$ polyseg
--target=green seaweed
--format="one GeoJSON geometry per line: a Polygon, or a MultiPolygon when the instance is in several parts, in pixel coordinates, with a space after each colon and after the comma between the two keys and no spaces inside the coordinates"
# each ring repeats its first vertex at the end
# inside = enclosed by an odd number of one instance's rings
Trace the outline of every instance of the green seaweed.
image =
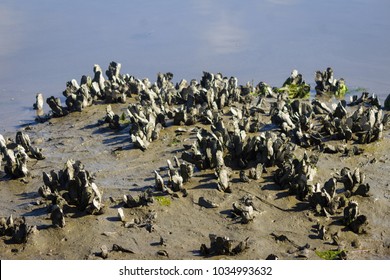
{"type": "Polygon", "coordinates": [[[289,84],[285,85],[282,87],[277,89],[278,92],[280,93],[287,92],[289,96],[290,99],[303,98],[309,98],[310,96],[310,85],[306,84],[302,83],[304,84],[289,84]]]}
{"type": "Polygon", "coordinates": [[[344,97],[347,92],[348,92],[348,88],[345,84],[341,84],[341,82],[334,93],[336,97],[344,97]]]}
{"type": "Polygon", "coordinates": [[[129,125],[131,123],[129,119],[126,118],[126,114],[124,113],[122,113],[119,119],[119,123],[123,125],[129,125]]]}
{"type": "Polygon", "coordinates": [[[171,199],[169,197],[163,196],[156,196],[154,197],[157,202],[162,206],[170,206],[171,202],[171,199]]]}
{"type": "Polygon", "coordinates": [[[362,87],[358,87],[354,89],[353,90],[353,91],[360,92],[366,92],[369,90],[366,88],[362,87]]]}
{"type": "Polygon", "coordinates": [[[316,249],[315,253],[321,258],[327,260],[338,260],[342,259],[342,255],[346,252],[343,250],[336,250],[318,251],[316,249]]]}

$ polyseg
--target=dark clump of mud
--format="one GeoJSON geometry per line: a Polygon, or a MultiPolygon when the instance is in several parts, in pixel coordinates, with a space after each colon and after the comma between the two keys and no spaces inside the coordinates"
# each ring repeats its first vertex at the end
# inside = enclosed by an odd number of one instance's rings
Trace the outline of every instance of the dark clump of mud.
{"type": "Polygon", "coordinates": [[[172,73],[159,74],[155,83],[119,73],[122,65],[112,62],[104,74],[97,64],[94,68],[94,77],[83,76],[80,83],[74,80],[68,82],[64,91],[65,105],[55,96],[46,100],[51,110],[45,115],[42,94],[36,95],[37,122],[26,127],[15,135],[1,135],[0,226],[0,258],[6,259],[285,259],[388,259],[390,255],[389,223],[386,218],[390,210],[389,169],[389,116],[376,97],[365,93],[351,99],[350,104],[343,100],[334,103],[323,96],[330,94],[342,95],[346,89],[344,80],[329,79],[324,73],[316,78],[318,96],[312,100],[294,98],[308,96],[310,87],[295,70],[281,88],[272,88],[265,83],[238,85],[237,78],[204,72],[201,80],[181,81],[174,86],[172,73]]]}

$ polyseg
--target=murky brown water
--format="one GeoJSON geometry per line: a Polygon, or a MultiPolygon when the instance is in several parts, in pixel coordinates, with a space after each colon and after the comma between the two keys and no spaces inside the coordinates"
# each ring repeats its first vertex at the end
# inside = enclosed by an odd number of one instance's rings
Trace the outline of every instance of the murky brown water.
{"type": "Polygon", "coordinates": [[[180,1],[73,1],[38,1],[4,0],[0,5],[0,132],[14,130],[15,126],[33,119],[32,105],[37,92],[41,92],[46,96],[60,96],[67,80],[78,79],[84,74],[92,75],[93,64],[98,63],[104,70],[112,60],[122,63],[122,71],[141,78],[148,77],[154,81],[156,73],[170,71],[175,74],[174,80],[200,78],[203,70],[237,76],[240,83],[264,81],[272,85],[280,86],[293,68],[299,69],[307,82],[313,83],[314,72],[332,65],[336,77],[344,77],[351,89],[361,87],[379,95],[383,99],[390,91],[390,82],[388,78],[390,71],[390,37],[386,35],[390,29],[390,2],[385,0],[345,0],[311,1],[307,0],[215,1],[204,0],[180,1]]]}

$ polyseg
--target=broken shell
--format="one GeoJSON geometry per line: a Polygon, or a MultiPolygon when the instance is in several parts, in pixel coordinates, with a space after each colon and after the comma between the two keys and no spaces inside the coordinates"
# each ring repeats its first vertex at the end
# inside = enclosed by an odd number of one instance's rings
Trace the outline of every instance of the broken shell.
{"type": "Polygon", "coordinates": [[[168,252],[165,250],[159,250],[157,253],[157,255],[167,257],[168,259],[169,255],[168,252]]]}
{"type": "Polygon", "coordinates": [[[255,169],[254,167],[250,169],[249,172],[249,178],[257,180],[256,179],[256,174],[257,176],[256,171],[256,167],[255,169]]]}
{"type": "Polygon", "coordinates": [[[267,256],[266,260],[278,260],[279,259],[277,255],[273,254],[271,254],[267,256]]]}
{"type": "Polygon", "coordinates": [[[183,183],[187,183],[193,176],[193,172],[194,172],[192,164],[183,163],[179,165],[180,169],[180,175],[181,175],[183,179],[183,183]]]}
{"type": "Polygon", "coordinates": [[[225,167],[223,167],[217,172],[218,180],[218,186],[219,190],[223,191],[227,192],[226,191],[230,189],[230,174],[229,170],[225,167]]]}
{"type": "Polygon", "coordinates": [[[104,259],[107,259],[108,257],[108,255],[109,253],[106,245],[102,245],[101,247],[101,251],[99,255],[104,259]]]}
{"type": "Polygon", "coordinates": [[[323,188],[329,195],[332,200],[336,193],[336,179],[332,178],[325,183],[323,188]]]}
{"type": "Polygon", "coordinates": [[[138,148],[139,148],[143,151],[145,151],[147,148],[149,144],[148,141],[141,139],[139,136],[131,135],[131,139],[133,144],[138,148]]]}
{"type": "Polygon", "coordinates": [[[347,207],[344,208],[344,224],[348,226],[348,225],[358,217],[359,213],[358,203],[355,201],[350,201],[347,207]]]}
{"type": "Polygon", "coordinates": [[[61,228],[65,227],[65,219],[63,211],[56,203],[54,206],[53,204],[51,215],[50,217],[52,221],[53,226],[57,227],[61,227],[61,228]]]}
{"type": "Polygon", "coordinates": [[[113,244],[112,249],[112,251],[121,252],[133,254],[135,253],[134,251],[128,248],[126,248],[122,246],[117,244],[113,244]]]}
{"type": "Polygon", "coordinates": [[[263,164],[259,163],[256,166],[256,173],[255,180],[259,180],[260,179],[263,172],[264,168],[263,164]]]}
{"type": "Polygon", "coordinates": [[[154,171],[155,175],[155,187],[157,191],[164,191],[166,188],[163,180],[160,174],[156,171],[154,171]]]}
{"type": "Polygon", "coordinates": [[[40,196],[44,198],[48,198],[52,193],[52,190],[51,192],[50,188],[45,185],[44,185],[40,187],[39,186],[38,192],[40,196]]]}
{"type": "Polygon", "coordinates": [[[172,177],[171,182],[171,187],[174,192],[179,191],[183,189],[183,177],[179,175],[177,171],[175,169],[175,173],[172,177]]]}
{"type": "Polygon", "coordinates": [[[126,221],[123,209],[122,208],[118,208],[117,213],[118,211],[118,217],[120,220],[120,221],[124,222],[126,221]]]}
{"type": "Polygon", "coordinates": [[[242,171],[241,169],[240,174],[240,178],[241,182],[250,182],[250,180],[243,169],[242,171]]]}
{"type": "Polygon", "coordinates": [[[206,208],[215,208],[219,207],[219,205],[203,197],[199,197],[198,201],[198,205],[199,205],[206,208]]]}
{"type": "Polygon", "coordinates": [[[43,95],[42,93],[37,93],[36,96],[36,103],[35,101],[33,108],[34,106],[34,108],[37,112],[37,116],[42,116],[43,114],[43,106],[44,102],[43,95]]]}

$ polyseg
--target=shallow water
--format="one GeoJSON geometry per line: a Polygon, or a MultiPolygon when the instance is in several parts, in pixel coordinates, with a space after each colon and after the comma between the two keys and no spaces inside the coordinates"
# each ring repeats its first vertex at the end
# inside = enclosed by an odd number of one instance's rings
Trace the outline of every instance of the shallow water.
{"type": "Polygon", "coordinates": [[[157,72],[169,72],[175,73],[174,80],[200,78],[203,71],[220,72],[227,76],[237,76],[240,84],[264,81],[274,86],[280,86],[294,68],[299,70],[307,82],[313,84],[315,70],[323,70],[329,66],[333,67],[336,78],[343,77],[351,89],[364,88],[379,95],[382,101],[390,91],[390,82],[388,78],[390,71],[390,37],[386,35],[390,29],[390,2],[385,0],[337,0],[320,1],[298,0],[249,0],[244,2],[200,0],[182,1],[143,1],[139,0],[125,1],[58,1],[40,0],[32,1],[4,0],[0,4],[0,133],[16,129],[18,125],[31,121],[34,117],[32,106],[37,92],[42,92],[46,96],[60,96],[65,87],[66,82],[74,78],[78,81],[83,74],[92,75],[95,62],[105,70],[111,60],[122,63],[122,73],[128,73],[140,78],[147,77],[154,82],[157,72]]]}

